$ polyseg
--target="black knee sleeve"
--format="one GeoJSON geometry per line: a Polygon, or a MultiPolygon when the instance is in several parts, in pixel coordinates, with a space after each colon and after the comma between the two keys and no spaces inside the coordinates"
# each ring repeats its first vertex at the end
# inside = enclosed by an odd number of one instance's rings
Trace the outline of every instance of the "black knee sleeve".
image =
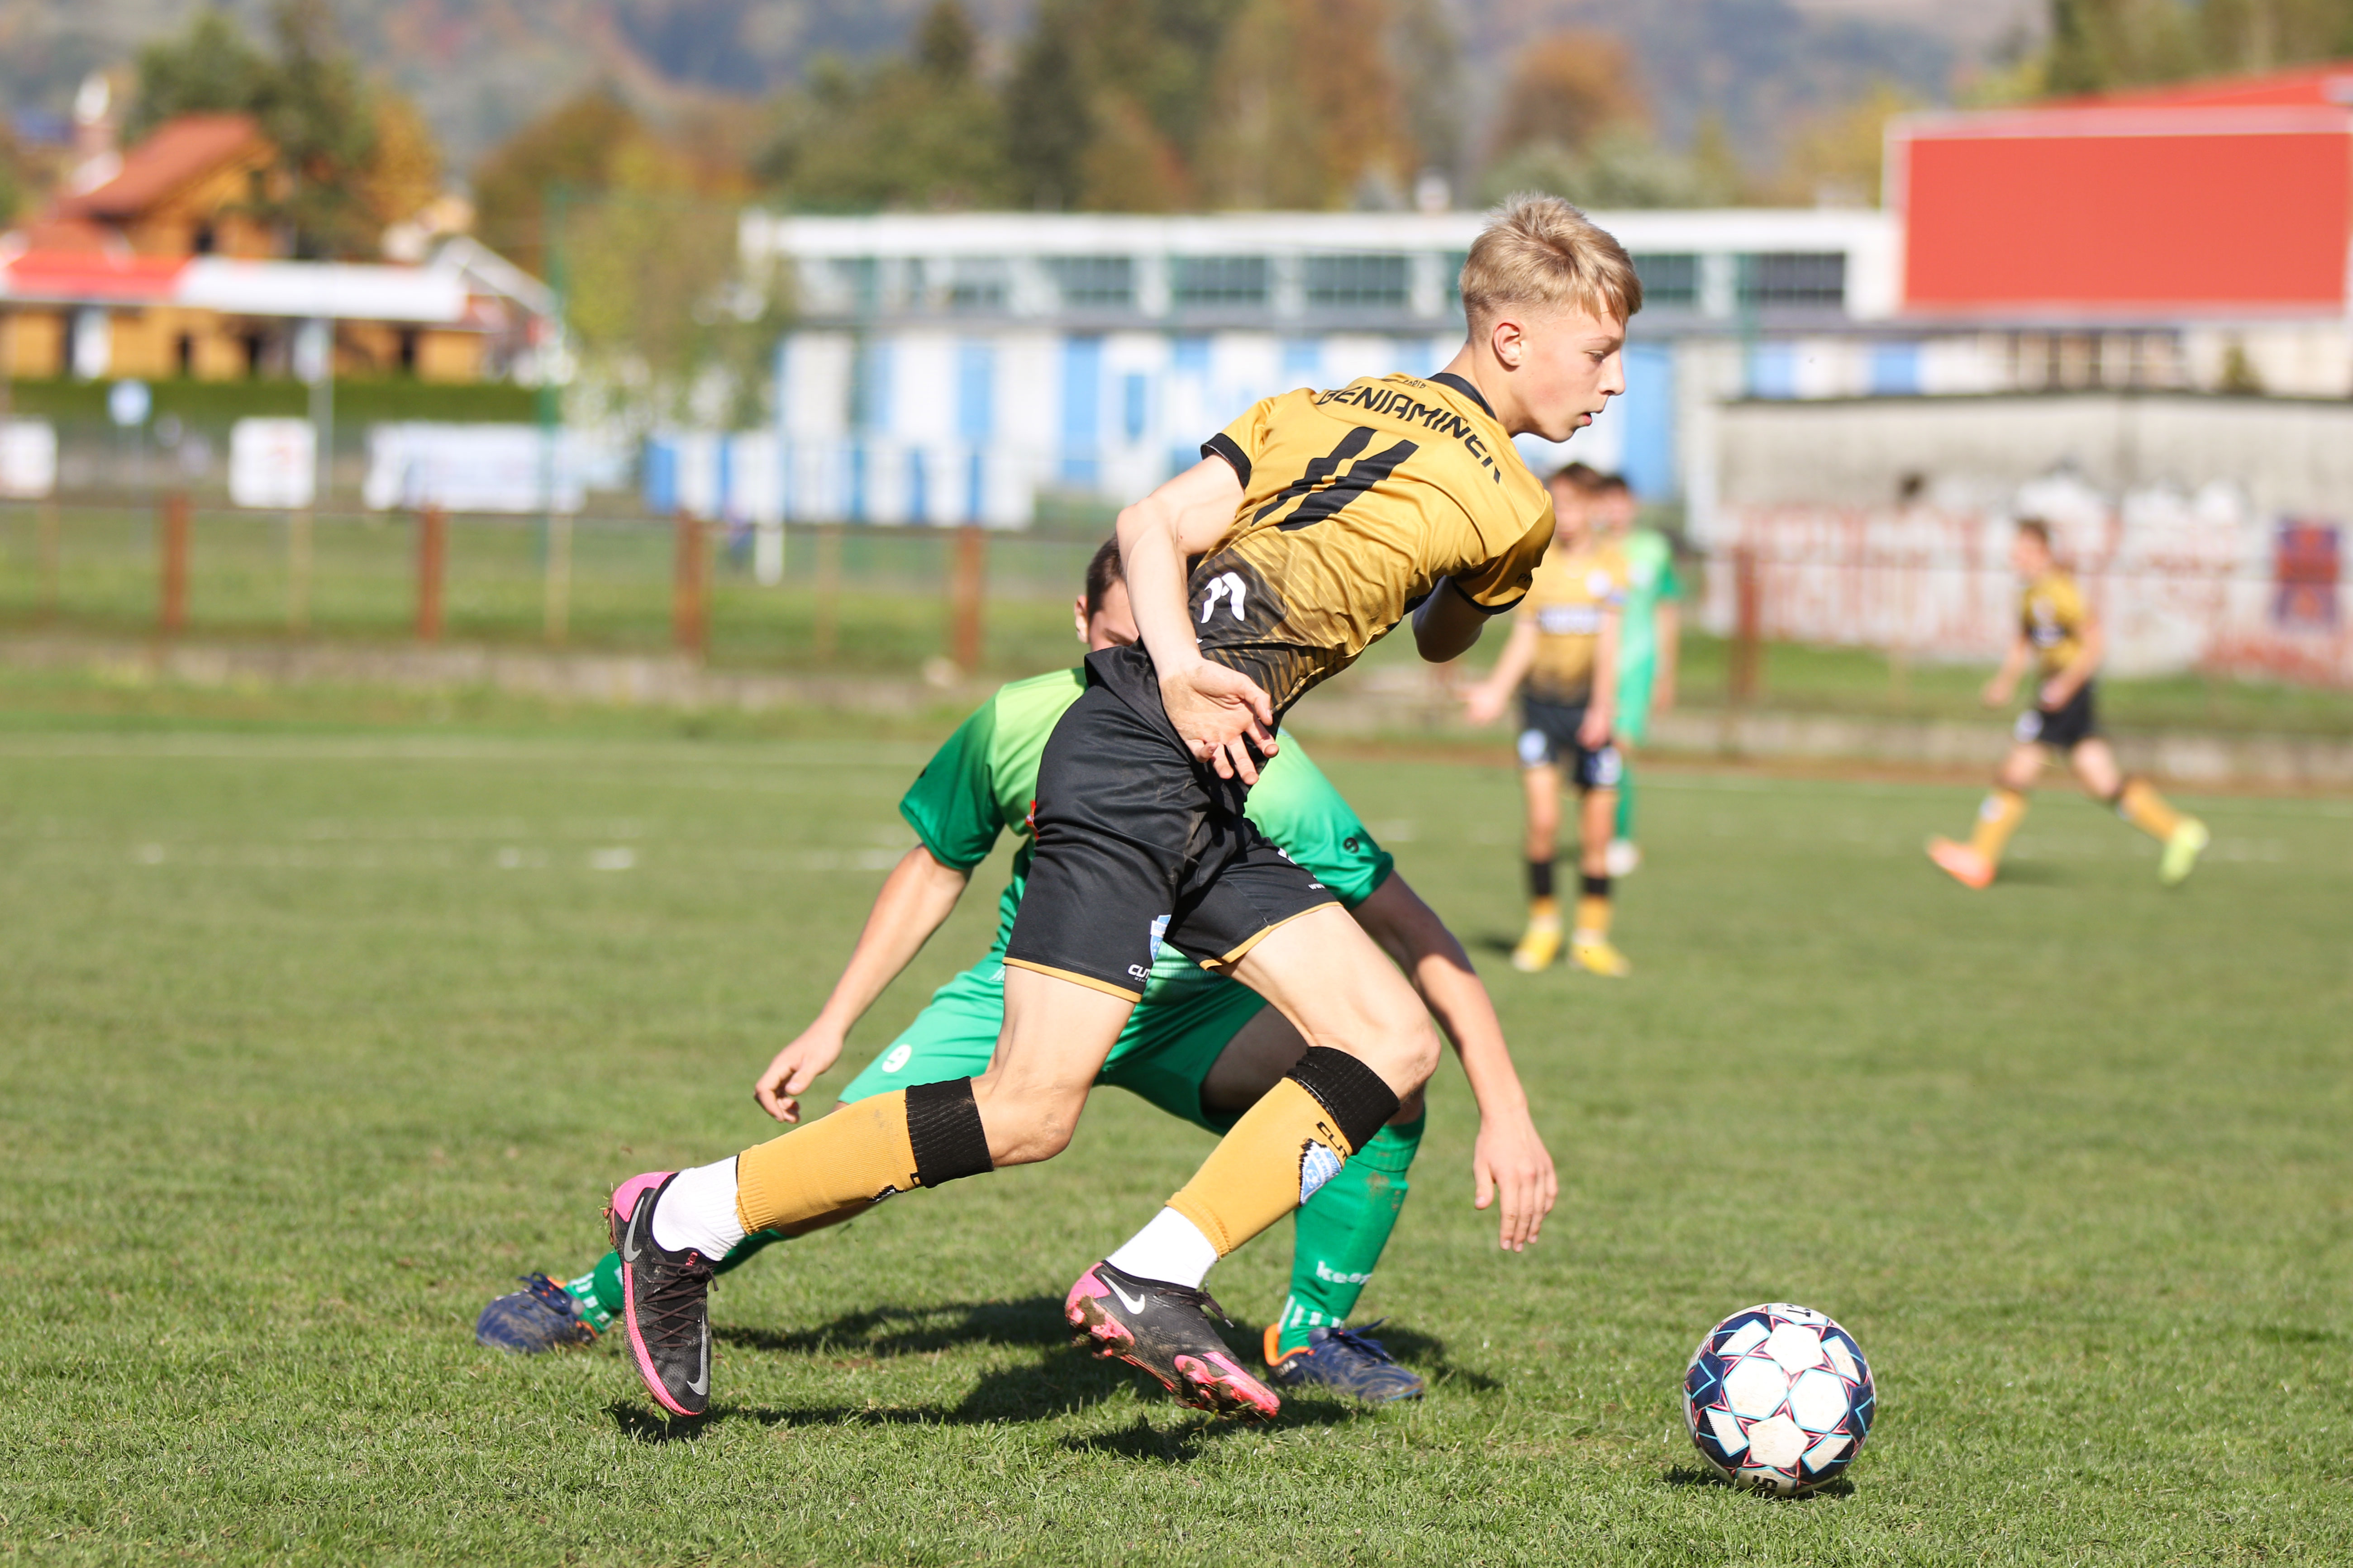
{"type": "Polygon", "coordinates": [[[1555,885],[1554,879],[1555,869],[1554,863],[1551,859],[1538,860],[1531,859],[1525,863],[1529,893],[1532,898],[1548,898],[1554,896],[1555,885]]]}
{"type": "Polygon", "coordinates": [[[940,1083],[913,1086],[904,1091],[909,1137],[919,1181],[925,1188],[994,1170],[970,1079],[965,1077],[940,1083]]]}
{"type": "Polygon", "coordinates": [[[1588,874],[1581,877],[1581,892],[1586,896],[1608,898],[1611,890],[1611,878],[1606,874],[1597,876],[1588,874]]]}
{"type": "Polygon", "coordinates": [[[1307,1090],[1331,1117],[1351,1150],[1360,1149],[1398,1113],[1400,1100],[1374,1071],[1349,1054],[1329,1047],[1311,1047],[1288,1076],[1307,1090]]]}

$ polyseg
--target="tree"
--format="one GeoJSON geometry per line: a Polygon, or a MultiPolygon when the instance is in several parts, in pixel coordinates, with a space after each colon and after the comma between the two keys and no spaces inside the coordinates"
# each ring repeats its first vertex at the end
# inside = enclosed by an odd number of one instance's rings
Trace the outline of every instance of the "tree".
{"type": "Polygon", "coordinates": [[[2300,62],[2325,60],[2353,52],[2353,0],[2051,0],[2049,43],[2039,63],[2041,84],[2052,93],[2075,94],[2170,81],[2202,74],[2261,70],[2300,62]]]}
{"type": "Polygon", "coordinates": [[[778,107],[776,133],[756,166],[765,183],[796,201],[812,205],[862,208],[884,205],[957,206],[1000,204],[1009,195],[998,100],[976,74],[976,37],[957,0],[937,0],[923,18],[912,56],[860,70],[834,58],[819,61],[807,90],[788,96],[778,107]]]}
{"type": "Polygon", "coordinates": [[[1566,31],[1543,38],[1524,51],[1515,67],[1492,140],[1498,154],[1546,143],[1574,153],[1607,127],[1648,125],[1650,117],[1626,44],[1611,35],[1588,31],[1566,31]]]}
{"type": "Polygon", "coordinates": [[[1217,78],[1219,110],[1216,131],[1205,139],[1202,163],[1208,192],[1222,206],[1315,209],[1340,206],[1378,192],[1385,205],[1395,204],[1416,171],[1420,153],[1405,127],[1404,95],[1386,47],[1387,0],[1250,0],[1229,30],[1217,78]]]}
{"type": "Polygon", "coordinates": [[[1882,82],[1850,103],[1811,118],[1797,127],[1785,146],[1780,170],[1764,193],[1769,201],[1788,205],[1876,205],[1880,197],[1886,125],[1893,118],[1920,107],[1918,101],[1891,83],[1882,82]]]}
{"type": "Polygon", "coordinates": [[[275,150],[271,175],[251,208],[256,216],[281,226],[292,253],[301,257],[366,256],[375,253],[385,226],[410,216],[433,195],[440,161],[421,115],[399,94],[367,82],[343,45],[324,0],[280,0],[272,17],[274,53],[254,47],[229,16],[215,8],[200,10],[179,37],[150,47],[140,56],[138,92],[128,121],[133,134],[145,134],[174,116],[198,111],[252,114],[275,150]]]}
{"type": "Polygon", "coordinates": [[[614,184],[616,160],[622,150],[648,138],[650,132],[608,84],[588,89],[524,125],[479,163],[473,174],[478,235],[488,245],[535,275],[546,276],[545,205],[550,193],[561,188],[580,193],[596,193],[614,184]]]}
{"type": "Polygon", "coordinates": [[[1006,143],[1013,196],[1024,205],[1103,210],[1175,210],[1198,200],[1204,143],[1222,106],[1214,89],[1219,58],[1242,0],[1039,0],[1005,91],[1006,143]]]}

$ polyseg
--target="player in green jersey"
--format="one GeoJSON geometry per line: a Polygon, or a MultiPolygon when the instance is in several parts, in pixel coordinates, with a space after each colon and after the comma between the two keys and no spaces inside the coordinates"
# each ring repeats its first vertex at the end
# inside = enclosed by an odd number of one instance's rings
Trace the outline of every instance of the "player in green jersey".
{"type": "MultiPolygon", "coordinates": [[[[948,915],[1005,828],[1021,838],[988,954],[941,988],[913,1023],[841,1091],[846,1105],[888,1090],[974,1076],[987,1067],[1003,1021],[1003,950],[1024,890],[1031,849],[1027,822],[1041,752],[1057,721],[1084,688],[1075,668],[1008,684],[965,721],[907,793],[900,809],[921,839],[888,878],[843,974],[816,1021],[780,1051],[756,1082],[754,1099],[779,1121],[797,1121],[809,1085],[839,1058],[847,1033],[948,915]]],[[[1501,1196],[1506,1229],[1548,1211],[1557,1188],[1550,1158],[1535,1130],[1491,1004],[1457,942],[1393,869],[1393,862],[1294,741],[1287,742],[1266,766],[1247,809],[1264,832],[1333,891],[1409,974],[1456,1045],[1482,1115],[1474,1161],[1475,1206],[1501,1196]]],[[[1278,1384],[1327,1385],[1377,1403],[1419,1395],[1422,1381],[1345,1324],[1400,1212],[1424,1120],[1417,1095],[1296,1213],[1293,1284],[1275,1323],[1264,1330],[1264,1353],[1278,1384]]],[[[1181,1119],[1222,1134],[1306,1049],[1295,1029],[1252,991],[1164,948],[1138,1005],[1096,1080],[1127,1089],[1181,1119]]],[[[536,1276],[485,1309],[477,1333],[484,1343],[528,1352],[591,1341],[622,1309],[618,1255],[612,1252],[568,1284],[536,1276]]],[[[1105,546],[1090,568],[1087,594],[1074,606],[1082,636],[1095,648],[1134,640],[1114,547],[1105,546]]],[[[719,1265],[729,1271],[784,1233],[759,1232],[719,1265]]]]}
{"type": "Polygon", "coordinates": [[[1597,497],[1602,532],[1617,543],[1626,569],[1627,586],[1620,624],[1618,699],[1614,730],[1622,764],[1617,799],[1615,831],[1607,856],[1611,877],[1628,876],[1639,867],[1641,857],[1634,832],[1636,788],[1632,754],[1646,742],[1648,717],[1674,706],[1679,654],[1681,584],[1675,571],[1672,545],[1663,532],[1637,526],[1640,500],[1621,476],[1609,475],[1601,477],[1597,497]]]}

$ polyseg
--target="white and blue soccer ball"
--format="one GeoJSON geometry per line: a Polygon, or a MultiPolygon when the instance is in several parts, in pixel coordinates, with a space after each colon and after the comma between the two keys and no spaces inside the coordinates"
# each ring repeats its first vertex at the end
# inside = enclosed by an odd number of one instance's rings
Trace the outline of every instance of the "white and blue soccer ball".
{"type": "Polygon", "coordinates": [[[1684,1384],[1686,1423],[1695,1447],[1711,1469],[1736,1485],[1787,1496],[1801,1495],[1836,1479],[1852,1463],[1866,1439],[1875,1409],[1875,1393],[1869,1366],[1852,1336],[1829,1317],[1800,1306],[1777,1302],[1751,1307],[1725,1318],[1702,1339],[1687,1370],[1684,1384]]]}

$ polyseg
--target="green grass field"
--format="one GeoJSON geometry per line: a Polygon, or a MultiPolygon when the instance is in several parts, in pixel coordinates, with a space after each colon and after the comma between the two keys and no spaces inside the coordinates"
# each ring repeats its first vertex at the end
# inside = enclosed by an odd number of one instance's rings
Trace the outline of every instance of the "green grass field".
{"type": "MultiPolygon", "coordinates": [[[[1445,1068],[1411,1204],[1361,1311],[1434,1385],[1420,1407],[1372,1413],[1302,1398],[1268,1431],[1212,1426],[1062,1342],[1060,1292],[1187,1175],[1208,1139],[1107,1091],[1061,1161],[894,1202],[861,1223],[776,1250],[722,1287],[714,1416],[668,1426],[613,1347],[522,1363],[475,1347],[473,1314],[524,1268],[574,1269],[596,1256],[604,1192],[635,1170],[716,1157],[764,1135],[749,1078],[814,1008],[903,831],[892,805],[928,745],[871,736],[681,740],[670,723],[59,718],[41,686],[0,691],[1,1276],[13,1310],[0,1347],[0,1558],[28,1561],[1679,1563],[2341,1563],[2353,1558],[2353,1161],[2348,901],[2353,804],[2320,799],[2208,798],[2217,849],[2187,889],[2159,892],[2150,847],[2102,811],[2052,790],[2021,832],[2012,875],[1982,897],[1944,884],[1917,846],[1966,822],[1974,791],[1659,772],[1647,780],[1649,867],[1623,886],[1630,982],[1514,974],[1515,784],[1504,770],[1327,754],[1326,767],[1482,959],[1563,1173],[1562,1204],[1537,1248],[1504,1257],[1469,1203],[1470,1096],[1445,1068]],[[1850,1485],[1791,1504],[1707,1483],[1681,1429],[1677,1380],[1697,1335],[1722,1313],[1769,1298],[1805,1301],[1841,1318],[1875,1362],[1882,1416],[1850,1485]]],[[[999,866],[856,1037],[871,1053],[984,942],[999,866]]],[[[1287,1226],[1229,1260],[1211,1283],[1237,1315],[1264,1321],[1287,1271],[1287,1226]]]]}

